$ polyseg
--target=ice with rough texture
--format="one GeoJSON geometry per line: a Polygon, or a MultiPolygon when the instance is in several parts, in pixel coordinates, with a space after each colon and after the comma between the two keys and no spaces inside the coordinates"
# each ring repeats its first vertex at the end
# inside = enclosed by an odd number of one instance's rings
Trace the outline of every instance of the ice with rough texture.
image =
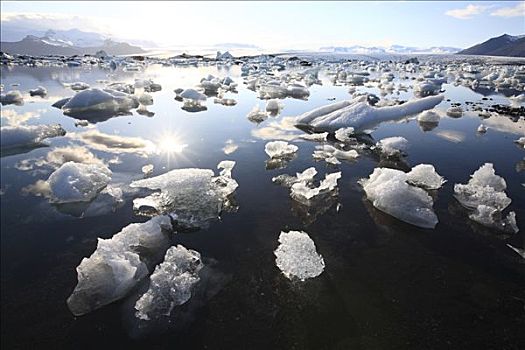
{"type": "Polygon", "coordinates": [[[174,307],[185,303],[191,298],[193,289],[200,280],[199,273],[203,266],[200,254],[194,250],[188,249],[181,245],[169,247],[166,253],[163,262],[157,266],[150,278],[149,288],[147,292],[142,295],[135,305],[136,313],[136,317],[143,320],[148,320],[162,316],[169,316],[174,307]]]}
{"type": "Polygon", "coordinates": [[[310,167],[300,173],[296,173],[296,176],[293,176],[285,174],[280,175],[273,178],[272,179],[273,182],[281,185],[286,187],[290,187],[294,184],[298,182],[303,182],[308,183],[312,181],[314,177],[317,173],[317,171],[314,167],[310,167]]]}
{"type": "Polygon", "coordinates": [[[80,116],[84,119],[90,120],[99,118],[100,116],[113,115],[126,112],[139,106],[139,102],[137,97],[121,92],[115,90],[107,89],[102,90],[97,88],[87,89],[79,92],[63,105],[62,109],[65,115],[74,116],[72,117],[80,116]]]}
{"type": "Polygon", "coordinates": [[[281,232],[279,239],[280,244],[274,252],[276,259],[276,265],[288,279],[292,280],[296,278],[302,281],[310,278],[314,278],[320,275],[324,271],[325,265],[323,257],[317,253],[315,245],[313,241],[305,231],[290,231],[288,232],[281,232]]]}
{"type": "Polygon", "coordinates": [[[380,140],[376,145],[381,151],[381,153],[389,157],[393,156],[397,156],[403,153],[407,150],[408,146],[408,140],[403,137],[397,136],[395,137],[391,137],[385,138],[380,140]]]}
{"type": "Polygon", "coordinates": [[[343,142],[347,142],[352,140],[352,137],[349,135],[353,135],[355,131],[353,127],[348,127],[346,128],[341,128],[335,131],[335,138],[340,141],[343,142]]]}
{"type": "Polygon", "coordinates": [[[271,158],[284,158],[289,157],[296,153],[298,149],[298,147],[294,145],[289,144],[285,141],[270,141],[265,146],[265,151],[267,155],[271,158]]]}
{"type": "Polygon", "coordinates": [[[433,166],[429,164],[419,164],[411,169],[411,170],[407,175],[407,183],[426,189],[432,190],[439,189],[446,181],[443,177],[438,174],[433,166]]]}
{"type": "Polygon", "coordinates": [[[152,164],[147,164],[142,167],[141,170],[145,177],[146,177],[150,176],[153,172],[154,168],[154,165],[152,164]]]}
{"type": "Polygon", "coordinates": [[[368,104],[366,95],[357,97],[350,101],[343,101],[319,108],[310,112],[305,113],[297,118],[296,124],[300,126],[308,126],[312,128],[316,131],[327,131],[332,132],[344,127],[353,127],[356,132],[366,132],[371,130],[378,126],[382,122],[398,120],[407,116],[419,113],[425,110],[433,108],[443,100],[443,95],[431,96],[418,99],[412,100],[400,105],[381,107],[374,107],[368,104]]]}
{"type": "Polygon", "coordinates": [[[44,97],[46,96],[48,92],[46,91],[48,90],[41,86],[39,86],[35,89],[33,89],[29,90],[30,96],[39,96],[44,97]]]}
{"type": "Polygon", "coordinates": [[[363,187],[369,201],[378,209],[398,219],[413,225],[424,228],[434,228],[438,221],[437,217],[433,210],[433,200],[423,189],[410,185],[406,182],[407,178],[407,174],[399,170],[386,168],[375,168],[373,172],[368,179],[362,179],[359,182],[363,187]]]}
{"type": "Polygon", "coordinates": [[[356,150],[347,150],[349,151],[340,150],[330,145],[320,145],[315,147],[316,149],[313,154],[313,158],[317,160],[324,160],[328,163],[333,164],[340,164],[339,159],[348,160],[355,160],[359,155],[356,150]]]}
{"type": "Polygon", "coordinates": [[[463,114],[463,110],[461,107],[457,106],[453,106],[449,108],[448,108],[446,112],[447,115],[454,118],[458,118],[462,116],[463,114]]]}
{"type": "Polygon", "coordinates": [[[129,186],[137,188],[146,188],[159,191],[143,198],[138,198],[133,201],[134,210],[142,215],[151,216],[169,213],[177,221],[178,225],[184,228],[196,228],[205,227],[208,221],[218,218],[222,210],[229,205],[228,197],[233,193],[238,186],[237,182],[229,176],[233,164],[222,161],[223,174],[215,177],[213,171],[209,169],[176,169],[155,177],[134,181],[129,186]]]}
{"type": "Polygon", "coordinates": [[[418,122],[428,123],[439,123],[440,119],[440,115],[436,112],[433,110],[422,111],[417,117],[418,122]]]}
{"type": "Polygon", "coordinates": [[[306,205],[308,205],[314,199],[319,196],[324,195],[336,190],[337,186],[337,182],[340,177],[341,179],[341,172],[334,172],[336,173],[326,174],[325,179],[321,181],[320,186],[312,188],[307,181],[300,181],[292,185],[291,188],[290,196],[295,200],[306,205]]]}
{"type": "Polygon", "coordinates": [[[12,90],[4,94],[0,94],[0,102],[2,105],[6,105],[13,104],[19,105],[23,104],[24,100],[22,95],[20,91],[16,90],[12,90]]]}
{"type": "Polygon", "coordinates": [[[262,122],[268,118],[268,114],[265,112],[260,110],[258,106],[256,106],[248,113],[247,118],[250,121],[258,124],[262,122]]]}
{"type": "Polygon", "coordinates": [[[51,138],[65,135],[66,131],[58,124],[53,125],[25,125],[3,126],[0,129],[0,144],[2,149],[30,146],[37,145],[47,138],[51,138]]]}
{"type": "Polygon", "coordinates": [[[511,204],[511,200],[505,192],[506,184],[504,179],[496,174],[492,163],[485,163],[471,175],[471,178],[467,184],[454,184],[454,197],[466,208],[475,211],[469,215],[471,219],[483,225],[501,230],[507,232],[514,233],[520,231],[516,225],[515,212],[510,212],[504,219],[502,211],[511,204]]]}
{"type": "Polygon", "coordinates": [[[69,308],[74,315],[78,316],[86,314],[96,309],[120,299],[127,295],[149,272],[148,265],[159,260],[170,243],[168,234],[172,231],[171,219],[167,216],[158,216],[144,223],[136,223],[128,225],[110,239],[99,239],[95,252],[88,258],[84,258],[77,268],[78,282],[67,302],[69,308]]]}
{"type": "Polygon", "coordinates": [[[87,164],[71,162],[67,162],[62,165],[50,175],[47,181],[50,191],[50,201],[57,203],[65,203],[90,201],[108,184],[111,179],[112,172],[104,165],[100,164],[87,164]]]}

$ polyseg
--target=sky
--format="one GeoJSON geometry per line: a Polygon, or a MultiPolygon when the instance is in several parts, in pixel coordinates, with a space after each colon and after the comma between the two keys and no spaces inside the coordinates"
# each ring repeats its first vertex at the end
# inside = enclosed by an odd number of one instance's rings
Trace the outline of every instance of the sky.
{"type": "Polygon", "coordinates": [[[262,48],[281,49],[317,49],[324,46],[388,46],[394,44],[420,47],[443,46],[465,48],[503,34],[520,35],[525,33],[525,1],[410,1],[304,2],[300,1],[284,2],[242,2],[238,1],[228,2],[111,2],[107,1],[87,2],[6,1],[1,0],[1,27],[18,26],[40,30],[77,28],[84,31],[93,31],[105,34],[115,39],[151,40],[162,46],[201,46],[222,43],[240,43],[256,45],[262,48]]]}

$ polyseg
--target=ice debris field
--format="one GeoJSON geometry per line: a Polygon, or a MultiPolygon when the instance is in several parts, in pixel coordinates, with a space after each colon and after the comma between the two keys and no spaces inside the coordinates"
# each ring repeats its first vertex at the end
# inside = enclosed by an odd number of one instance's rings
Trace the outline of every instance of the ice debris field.
{"type": "Polygon", "coordinates": [[[334,258],[324,259],[323,245],[316,245],[315,222],[328,214],[333,223],[353,219],[347,230],[367,230],[352,213],[368,213],[378,227],[393,226],[425,236],[453,217],[467,224],[462,229],[484,232],[517,264],[523,264],[523,230],[525,171],[525,61],[430,56],[418,58],[371,59],[367,57],[268,55],[235,58],[228,53],[212,58],[198,56],[150,57],[37,57],[2,55],[1,113],[2,197],[22,204],[2,210],[15,216],[27,200],[55,213],[50,217],[74,220],[120,214],[133,219],[116,231],[102,232],[89,256],[76,256],[77,285],[71,285],[67,305],[73,315],[82,316],[125,298],[134,300],[125,304],[139,323],[166,318],[191,300],[196,290],[209,288],[209,266],[196,245],[175,243],[179,235],[196,235],[224,224],[221,219],[260,209],[261,215],[281,215],[269,210],[290,211],[299,218],[268,234],[266,250],[273,255],[273,271],[289,283],[305,285],[328,274],[334,258]],[[500,165],[497,148],[513,149],[522,159],[513,170],[500,165]],[[466,160],[465,166],[447,157],[468,147],[482,149],[486,156],[466,160]],[[241,199],[264,185],[267,202],[254,204],[241,199]],[[25,78],[34,72],[49,74],[48,85],[25,78]],[[348,207],[342,204],[350,194],[363,199],[348,207]],[[165,136],[163,130],[177,129],[177,135],[165,136]],[[24,174],[20,182],[12,178],[24,174]]]}

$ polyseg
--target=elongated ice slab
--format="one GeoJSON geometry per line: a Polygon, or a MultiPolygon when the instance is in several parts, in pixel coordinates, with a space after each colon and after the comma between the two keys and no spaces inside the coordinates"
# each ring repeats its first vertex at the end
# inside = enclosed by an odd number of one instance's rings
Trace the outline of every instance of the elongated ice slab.
{"type": "Polygon", "coordinates": [[[229,207],[228,197],[233,193],[238,186],[237,182],[229,176],[235,162],[221,162],[222,175],[214,177],[214,171],[207,169],[176,169],[155,177],[135,181],[131,183],[130,187],[145,188],[160,191],[143,198],[138,198],[133,201],[134,210],[142,215],[151,216],[170,213],[178,225],[187,228],[196,228],[205,227],[208,221],[218,218],[222,210],[229,207]]]}
{"type": "Polygon", "coordinates": [[[156,267],[154,272],[150,277],[150,282],[148,291],[142,295],[135,305],[136,313],[136,317],[145,320],[149,320],[164,315],[168,317],[174,307],[185,303],[191,298],[193,288],[200,281],[199,272],[203,267],[200,254],[194,250],[188,249],[181,245],[169,248],[166,253],[163,262],[156,267]]]}
{"type": "Polygon", "coordinates": [[[54,125],[35,125],[27,126],[23,125],[7,126],[2,126],[0,129],[0,144],[2,149],[30,146],[37,145],[45,139],[60,136],[64,136],[67,132],[58,124],[54,125]]]}
{"type": "Polygon", "coordinates": [[[369,201],[378,209],[398,219],[413,225],[424,228],[434,228],[438,221],[437,217],[433,210],[433,200],[423,189],[407,184],[407,174],[399,170],[384,168],[375,168],[373,172],[368,179],[362,179],[359,182],[363,187],[369,201]]]}
{"type": "Polygon", "coordinates": [[[331,105],[325,106],[299,116],[296,121],[296,125],[308,126],[312,128],[316,131],[325,131],[334,132],[339,129],[345,127],[353,127],[356,132],[364,132],[373,129],[383,122],[398,120],[407,116],[419,113],[425,110],[433,108],[443,100],[443,95],[437,95],[409,101],[401,105],[382,107],[374,107],[368,104],[367,100],[367,96],[360,96],[350,101],[343,101],[335,103],[331,105]]]}
{"type": "Polygon", "coordinates": [[[288,232],[281,232],[279,239],[280,244],[274,252],[276,259],[276,265],[288,279],[292,279],[297,278],[302,281],[319,276],[324,271],[325,265],[323,258],[316,250],[315,244],[305,231],[290,231],[288,232]]]}
{"type": "Polygon", "coordinates": [[[77,269],[77,276],[78,282],[73,292],[67,300],[68,307],[73,314],[77,316],[86,314],[94,310],[124,297],[149,273],[148,264],[154,263],[161,259],[170,242],[168,234],[172,229],[170,218],[166,216],[158,216],[144,223],[136,223],[128,225],[110,239],[99,239],[95,252],[88,258],[83,259],[77,269]]]}

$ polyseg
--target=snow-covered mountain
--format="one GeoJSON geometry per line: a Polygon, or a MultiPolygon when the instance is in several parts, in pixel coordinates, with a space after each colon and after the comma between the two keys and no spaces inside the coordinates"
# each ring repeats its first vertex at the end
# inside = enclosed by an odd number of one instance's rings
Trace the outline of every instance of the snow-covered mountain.
{"type": "Polygon", "coordinates": [[[393,54],[452,54],[457,52],[462,49],[451,47],[437,47],[423,48],[413,47],[398,45],[394,45],[387,47],[368,47],[356,45],[355,46],[343,47],[321,47],[319,51],[328,52],[338,53],[361,54],[393,54]]]}

